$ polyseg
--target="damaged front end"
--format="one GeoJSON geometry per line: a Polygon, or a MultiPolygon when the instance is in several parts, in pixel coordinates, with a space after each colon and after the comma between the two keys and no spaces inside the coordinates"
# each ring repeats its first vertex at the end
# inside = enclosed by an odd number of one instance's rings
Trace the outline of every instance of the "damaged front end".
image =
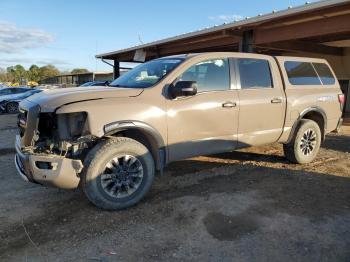
{"type": "Polygon", "coordinates": [[[83,167],[83,160],[87,152],[95,143],[95,138],[89,134],[88,121],[86,112],[77,112],[73,113],[57,114],[53,112],[49,113],[41,113],[39,105],[29,105],[29,103],[24,103],[21,107],[18,119],[19,133],[16,139],[16,150],[17,152],[15,161],[17,169],[22,177],[32,182],[63,188],[77,188],[80,180],[79,175],[83,167]]]}
{"type": "Polygon", "coordinates": [[[88,129],[87,116],[87,112],[79,112],[77,113],[60,114],[50,113],[43,113],[39,114],[38,128],[33,140],[34,145],[33,150],[34,153],[38,153],[53,154],[68,157],[74,159],[83,159],[84,154],[89,147],[94,143],[94,138],[89,133],[88,129]]]}

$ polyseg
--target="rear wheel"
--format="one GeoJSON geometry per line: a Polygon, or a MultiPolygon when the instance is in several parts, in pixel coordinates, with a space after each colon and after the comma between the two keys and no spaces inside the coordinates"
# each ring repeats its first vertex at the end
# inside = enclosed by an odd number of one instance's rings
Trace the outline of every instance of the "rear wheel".
{"type": "Polygon", "coordinates": [[[320,148],[321,142],[322,141],[320,128],[316,122],[308,119],[304,119],[300,121],[298,129],[289,143],[283,145],[284,153],[287,159],[295,163],[304,164],[312,162],[316,157],[320,148]]]}
{"type": "Polygon", "coordinates": [[[132,139],[120,137],[107,140],[99,144],[89,152],[84,163],[84,170],[81,177],[83,190],[90,201],[97,206],[104,209],[113,210],[123,209],[131,206],[139,202],[149,190],[153,182],[155,170],[153,157],[147,148],[142,144],[132,139]]]}
{"type": "Polygon", "coordinates": [[[6,105],[6,109],[7,113],[11,113],[10,114],[14,113],[18,113],[19,109],[18,103],[16,102],[11,102],[6,105]]]}

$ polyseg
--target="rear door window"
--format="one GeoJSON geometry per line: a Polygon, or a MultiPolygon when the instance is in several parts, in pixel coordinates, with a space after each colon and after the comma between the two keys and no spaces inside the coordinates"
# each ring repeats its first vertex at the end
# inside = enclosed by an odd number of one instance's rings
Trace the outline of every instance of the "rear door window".
{"type": "Polygon", "coordinates": [[[238,58],[237,61],[240,78],[241,86],[242,89],[249,89],[268,88],[272,88],[273,86],[270,67],[267,60],[260,59],[242,58],[238,58]]]}
{"type": "Polygon", "coordinates": [[[323,85],[331,85],[335,84],[335,79],[330,69],[327,64],[321,63],[313,63],[313,65],[319,76],[321,80],[323,85]]]}
{"type": "Polygon", "coordinates": [[[288,77],[290,84],[295,85],[322,85],[322,84],[312,64],[308,62],[288,61],[284,63],[284,64],[288,77]]]}

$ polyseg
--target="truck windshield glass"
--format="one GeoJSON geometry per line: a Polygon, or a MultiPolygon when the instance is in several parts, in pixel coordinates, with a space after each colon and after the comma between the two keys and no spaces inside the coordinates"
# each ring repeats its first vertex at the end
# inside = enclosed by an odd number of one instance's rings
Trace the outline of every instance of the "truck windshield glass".
{"type": "Polygon", "coordinates": [[[144,63],[136,67],[127,73],[118,78],[109,85],[115,87],[140,88],[147,88],[152,86],[156,84],[174,69],[185,59],[175,58],[168,58],[166,59],[159,59],[144,63]]]}

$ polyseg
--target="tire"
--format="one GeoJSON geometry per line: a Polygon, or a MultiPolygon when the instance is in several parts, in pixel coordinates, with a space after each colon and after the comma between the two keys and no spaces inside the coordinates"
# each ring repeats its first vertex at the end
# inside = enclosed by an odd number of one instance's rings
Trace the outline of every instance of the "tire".
{"type": "Polygon", "coordinates": [[[19,106],[17,102],[11,102],[7,104],[6,107],[6,112],[10,114],[17,113],[19,112],[19,106]]]}
{"type": "Polygon", "coordinates": [[[119,138],[114,138],[103,141],[95,146],[87,155],[84,162],[84,168],[81,177],[81,185],[84,192],[88,199],[97,207],[108,210],[118,210],[127,208],[136,204],[143,198],[150,189],[154,179],[155,169],[154,160],[149,150],[142,144],[130,138],[121,137],[119,138]]]}
{"type": "Polygon", "coordinates": [[[284,154],[288,160],[294,163],[303,164],[311,163],[316,157],[320,148],[322,139],[321,138],[322,134],[319,125],[315,121],[306,119],[302,119],[299,124],[298,128],[295,133],[291,141],[287,144],[283,145],[284,154]]]}

